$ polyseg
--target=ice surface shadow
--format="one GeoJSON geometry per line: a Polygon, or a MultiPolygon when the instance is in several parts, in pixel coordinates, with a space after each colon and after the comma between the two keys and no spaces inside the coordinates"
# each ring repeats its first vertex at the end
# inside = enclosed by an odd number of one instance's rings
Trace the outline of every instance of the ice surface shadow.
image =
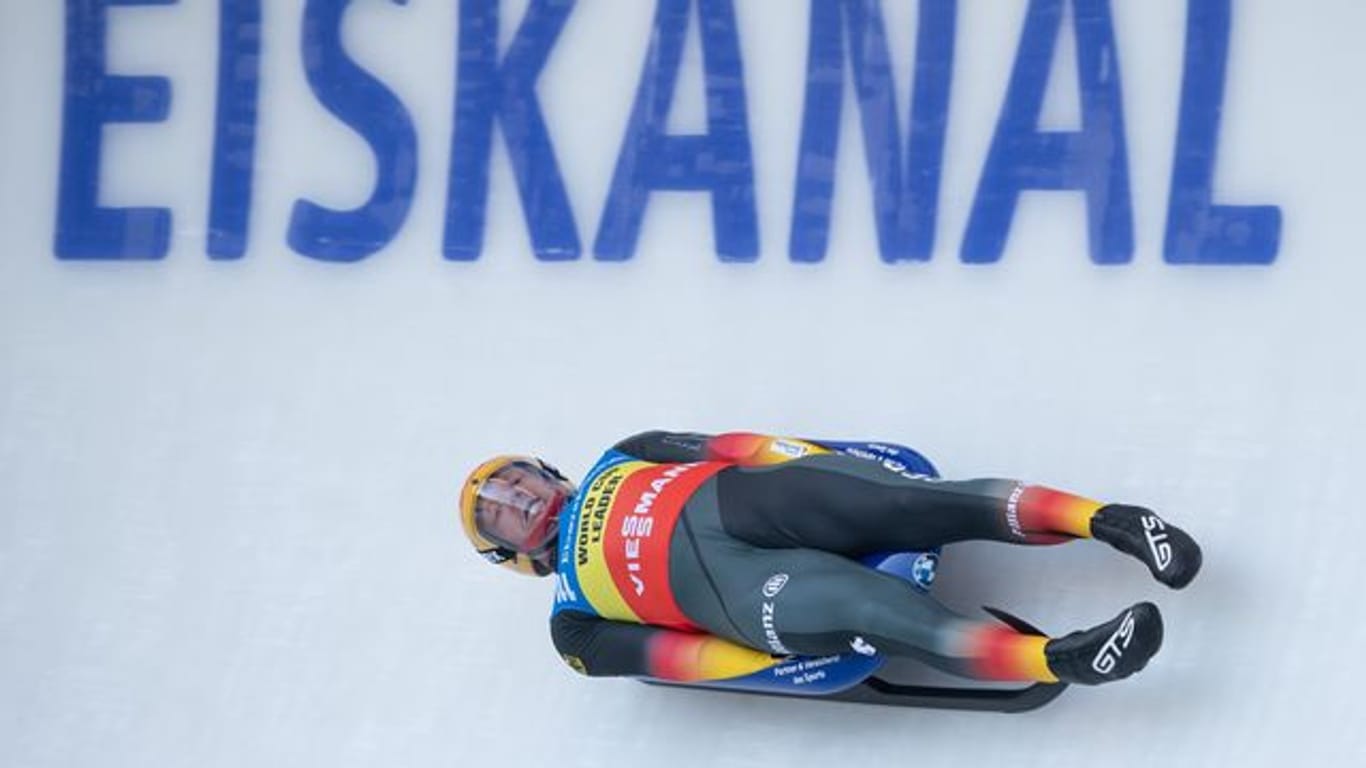
{"type": "MultiPolygon", "coordinates": [[[[981,606],[996,607],[1025,620],[1053,636],[1107,620],[1121,608],[1150,594],[1150,580],[1144,568],[1123,558],[1097,542],[1079,541],[1055,546],[1029,547],[990,542],[966,542],[945,547],[932,595],[955,611],[974,618],[989,618],[981,606]]],[[[881,676],[903,684],[973,686],[972,681],[938,672],[912,660],[890,660],[881,676]]]]}

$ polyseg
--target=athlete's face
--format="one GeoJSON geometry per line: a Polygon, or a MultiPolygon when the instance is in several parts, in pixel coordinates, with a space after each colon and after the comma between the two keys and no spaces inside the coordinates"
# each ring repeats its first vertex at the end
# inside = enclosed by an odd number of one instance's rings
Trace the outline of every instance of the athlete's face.
{"type": "Polygon", "coordinates": [[[573,489],[568,484],[553,477],[538,467],[518,463],[502,468],[488,479],[480,489],[476,510],[476,516],[480,529],[489,537],[507,545],[520,552],[532,552],[542,547],[554,537],[560,510],[573,489]]]}

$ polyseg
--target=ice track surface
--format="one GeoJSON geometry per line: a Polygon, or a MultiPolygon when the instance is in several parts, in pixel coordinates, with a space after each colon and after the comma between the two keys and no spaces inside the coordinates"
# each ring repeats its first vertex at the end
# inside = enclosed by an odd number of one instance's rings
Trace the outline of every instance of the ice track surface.
{"type": "MultiPolygon", "coordinates": [[[[761,258],[751,265],[717,260],[705,194],[654,194],[632,261],[549,264],[532,259],[508,158],[495,139],[485,255],[471,264],[444,261],[440,249],[453,90],[454,3],[354,3],[347,33],[356,57],[409,106],[422,142],[417,192],[408,222],[386,250],[352,265],[328,264],[293,253],[286,240],[291,208],[302,197],[343,209],[363,201],[374,171],[365,144],[317,103],[300,72],[301,3],[267,3],[251,248],[238,262],[206,258],[216,3],[111,10],[110,71],[171,76],[174,100],[166,123],[117,125],[104,130],[103,206],[170,205],[175,223],[166,259],[133,263],[59,261],[53,253],[62,123],[62,4],[0,3],[0,553],[0,765],[18,768],[216,766],[918,766],[1362,765],[1363,731],[1366,423],[1361,189],[1365,5],[1237,2],[1214,192],[1221,204],[1277,204],[1284,220],[1276,263],[1259,267],[1174,267],[1161,258],[1181,73],[1185,3],[1112,1],[1122,65],[1136,244],[1132,263],[1100,268],[1089,261],[1083,199],[1074,192],[1024,194],[998,264],[964,266],[958,251],[1008,78],[1026,3],[962,2],[934,259],[926,263],[881,263],[855,105],[846,102],[828,258],[818,265],[787,260],[806,35],[806,12],[780,18],[755,1],[737,0],[749,85],[761,258]],[[501,573],[467,550],[454,512],[459,478],[488,453],[529,450],[579,475],[616,439],[649,428],[758,431],[901,441],[926,453],[947,476],[1008,475],[1157,509],[1204,545],[1205,571],[1185,592],[1162,589],[1139,564],[1088,541],[1042,550],[973,543],[946,549],[935,594],[959,608],[998,605],[1055,634],[1092,624],[1141,599],[1157,602],[1167,622],[1164,649],[1135,679],[1100,688],[1075,687],[1045,709],[1019,716],[886,709],[667,689],[577,676],[553,653],[546,624],[554,585],[501,573]]],[[[585,243],[592,242],[648,43],[652,4],[582,1],[539,86],[585,243]]],[[[696,40],[684,51],[677,131],[703,125],[696,40]]],[[[887,3],[900,76],[908,71],[914,4],[887,3]]],[[[1076,120],[1072,78],[1059,78],[1044,122],[1076,120]]]]}

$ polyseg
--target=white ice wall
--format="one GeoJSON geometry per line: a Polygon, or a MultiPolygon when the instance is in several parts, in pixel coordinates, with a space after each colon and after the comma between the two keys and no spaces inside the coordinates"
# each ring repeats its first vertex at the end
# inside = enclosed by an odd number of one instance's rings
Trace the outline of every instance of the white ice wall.
{"type": "MultiPolygon", "coordinates": [[[[1068,764],[1356,764],[1366,753],[1355,709],[1365,678],[1359,478],[1364,449],[1360,217],[1366,6],[1345,0],[1236,0],[1215,186],[1218,203],[1279,205],[1284,219],[1277,261],[1267,266],[1172,267],[1161,255],[1181,80],[1185,2],[1115,0],[1136,243],[1131,264],[1099,267],[1088,259],[1083,199],[1075,192],[1025,194],[1000,263],[965,266],[957,256],[1026,15],[1020,0],[961,0],[934,259],[888,266],[879,260],[857,112],[847,89],[829,255],[818,265],[787,260],[807,39],[807,3],[737,0],[753,150],[761,258],[727,265],[715,257],[706,195],[655,194],[633,260],[544,263],[533,258],[502,140],[496,140],[484,254],[472,263],[445,261],[441,249],[455,77],[456,2],[355,3],[344,26],[347,49],[407,106],[419,140],[417,185],[407,222],[383,251],[354,264],[329,264],[293,253],[285,239],[296,198],[347,208],[365,200],[375,168],[366,144],[312,97],[299,60],[303,2],[280,0],[265,7],[250,247],[236,262],[206,258],[217,31],[213,2],[112,11],[108,70],[170,77],[174,102],[166,122],[107,127],[100,202],[168,207],[175,218],[168,256],[158,261],[66,261],[54,255],[64,57],[62,3],[0,4],[0,764],[11,766],[541,764],[591,765],[1068,764]],[[1157,507],[1204,543],[1207,569],[1187,592],[1168,593],[1100,545],[1029,551],[977,544],[949,550],[941,595],[959,607],[998,603],[1056,632],[1097,621],[1135,599],[1155,599],[1167,617],[1167,646],[1146,672],[1122,685],[1074,691],[1043,711],[1017,717],[888,710],[669,691],[574,676],[552,651],[545,627],[551,585],[508,577],[470,554],[453,515],[458,478],[478,459],[501,450],[535,451],[578,473],[618,437],[653,427],[891,438],[920,447],[950,476],[1009,475],[1157,507]]],[[[650,37],[652,2],[581,0],[538,85],[585,248],[596,231],[650,37]]],[[[1079,119],[1071,32],[1066,24],[1043,124],[1067,129],[1079,119]]],[[[690,36],[671,125],[678,132],[703,126],[701,54],[690,36]]],[[[885,1],[902,106],[909,90],[916,4],[885,1]]],[[[527,3],[503,2],[506,28],[527,3]]]]}

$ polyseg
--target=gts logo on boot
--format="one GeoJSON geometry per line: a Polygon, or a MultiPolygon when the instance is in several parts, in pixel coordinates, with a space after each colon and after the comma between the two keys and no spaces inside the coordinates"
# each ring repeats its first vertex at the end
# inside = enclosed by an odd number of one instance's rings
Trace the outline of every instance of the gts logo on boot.
{"type": "Polygon", "coordinates": [[[1155,564],[1159,571],[1163,571],[1172,562],[1172,552],[1170,544],[1166,541],[1168,536],[1165,532],[1165,525],[1156,515],[1146,515],[1141,518],[1148,546],[1153,555],[1155,564]]]}
{"type": "Polygon", "coordinates": [[[1125,614],[1119,626],[1097,653],[1091,665],[1092,669],[1101,674],[1108,674],[1113,671],[1122,655],[1132,640],[1136,623],[1134,619],[1132,609],[1125,614]]]}

